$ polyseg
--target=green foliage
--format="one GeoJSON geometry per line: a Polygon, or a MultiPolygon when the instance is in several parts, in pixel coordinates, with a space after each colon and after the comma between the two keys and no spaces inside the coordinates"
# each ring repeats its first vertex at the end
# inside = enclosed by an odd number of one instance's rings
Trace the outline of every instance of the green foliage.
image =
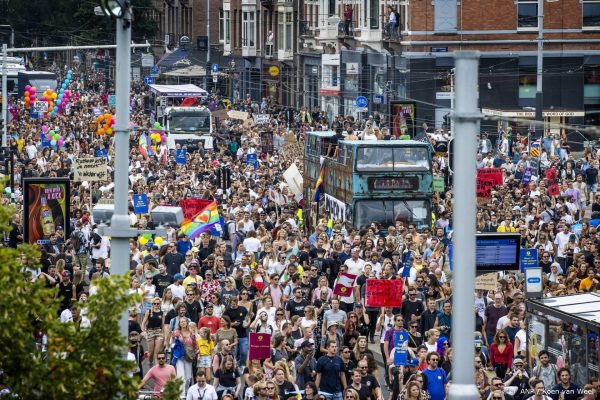
{"type": "MultiPolygon", "coordinates": [[[[2,296],[2,307],[0,311],[0,349],[0,367],[6,375],[6,385],[22,399],[95,399],[136,398],[138,379],[128,376],[134,365],[123,357],[127,340],[119,334],[119,321],[126,309],[139,300],[127,295],[129,286],[126,277],[114,276],[98,280],[98,292],[89,298],[87,315],[91,322],[91,329],[80,329],[72,323],[62,324],[58,317],[59,302],[55,297],[56,291],[46,287],[43,281],[29,282],[22,265],[38,266],[39,252],[32,246],[24,245],[16,249],[0,247],[0,292],[2,296]],[[33,339],[39,329],[48,336],[47,352],[42,352],[33,339]]],[[[7,230],[14,211],[10,207],[0,206],[0,231],[7,230]]]]}
{"type": "MultiPolygon", "coordinates": [[[[65,45],[71,42],[81,45],[86,45],[104,43],[114,43],[115,23],[110,18],[95,15],[94,8],[100,4],[100,0],[58,0],[54,1],[42,0],[8,0],[8,15],[6,19],[8,24],[12,25],[16,32],[16,42],[19,46],[28,47],[37,39],[39,45],[65,45]]],[[[153,0],[132,0],[134,16],[132,39],[137,42],[147,40],[151,41],[158,30],[158,22],[150,18],[154,9],[153,0]]]]}
{"type": "Polygon", "coordinates": [[[164,386],[162,395],[161,400],[178,400],[180,395],[180,389],[183,382],[183,378],[176,378],[178,379],[168,381],[164,386]]]}

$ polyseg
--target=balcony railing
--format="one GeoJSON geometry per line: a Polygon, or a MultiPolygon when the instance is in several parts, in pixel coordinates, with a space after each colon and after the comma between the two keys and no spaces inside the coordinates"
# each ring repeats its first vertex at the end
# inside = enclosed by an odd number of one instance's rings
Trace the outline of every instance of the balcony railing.
{"type": "Polygon", "coordinates": [[[299,32],[300,36],[305,37],[314,37],[316,34],[316,30],[317,32],[316,26],[312,25],[309,21],[299,21],[299,32]]]}

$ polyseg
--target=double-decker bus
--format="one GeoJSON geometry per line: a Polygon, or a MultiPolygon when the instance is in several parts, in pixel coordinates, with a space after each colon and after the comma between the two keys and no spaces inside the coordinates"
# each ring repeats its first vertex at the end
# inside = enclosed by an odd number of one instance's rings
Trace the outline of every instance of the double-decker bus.
{"type": "Polygon", "coordinates": [[[323,211],[328,211],[333,219],[341,219],[350,225],[360,228],[376,223],[384,230],[399,220],[407,224],[413,224],[418,228],[431,225],[431,201],[433,193],[431,164],[432,152],[429,144],[410,140],[400,140],[382,141],[378,140],[354,141],[339,140],[337,144],[331,143],[335,133],[331,131],[307,132],[304,163],[304,198],[308,205],[312,201],[314,188],[319,177],[322,159],[324,168],[324,179],[319,205],[313,204],[305,211],[307,223],[312,226],[323,211]]]}

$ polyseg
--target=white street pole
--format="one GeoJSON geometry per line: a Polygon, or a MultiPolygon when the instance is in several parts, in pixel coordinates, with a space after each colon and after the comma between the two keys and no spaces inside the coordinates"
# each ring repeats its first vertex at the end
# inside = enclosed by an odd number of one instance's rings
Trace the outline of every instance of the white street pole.
{"type": "MultiPolygon", "coordinates": [[[[124,275],[129,272],[129,239],[136,234],[130,227],[128,212],[128,195],[129,183],[128,179],[129,157],[130,78],[131,30],[132,13],[131,9],[127,9],[123,18],[116,20],[116,84],[115,89],[116,93],[115,138],[115,176],[114,213],[111,220],[110,234],[112,238],[111,243],[111,252],[112,268],[115,274],[124,275]]],[[[121,335],[127,337],[128,331],[127,310],[122,316],[120,323],[121,335]]]]}
{"type": "Polygon", "coordinates": [[[538,0],[538,23],[537,56],[537,69],[536,102],[536,109],[535,114],[536,126],[535,124],[536,137],[540,137],[540,142],[543,142],[543,138],[545,129],[543,122],[543,30],[544,8],[544,0],[538,0]]]}
{"type": "Polygon", "coordinates": [[[208,65],[210,62],[210,55],[211,51],[210,46],[211,37],[210,36],[210,23],[211,17],[210,13],[211,9],[211,1],[207,0],[207,17],[208,15],[207,22],[207,57],[206,61],[207,63],[207,67],[211,67],[208,65]]]}
{"type": "Polygon", "coordinates": [[[8,112],[8,98],[7,75],[7,44],[3,44],[2,47],[2,104],[2,118],[3,122],[2,141],[2,147],[5,148],[7,147],[7,136],[8,112]]]}
{"type": "Polygon", "coordinates": [[[461,288],[453,293],[452,344],[454,357],[453,364],[459,367],[453,369],[452,382],[449,391],[449,400],[479,400],[479,393],[474,383],[474,340],[475,318],[473,310],[473,301],[475,281],[475,266],[476,186],[475,182],[476,170],[477,136],[479,128],[480,113],[478,106],[479,95],[478,88],[478,66],[479,52],[467,51],[457,51],[455,55],[456,96],[454,117],[457,132],[453,132],[455,153],[453,169],[454,173],[453,178],[454,185],[453,240],[454,288],[461,288]]]}

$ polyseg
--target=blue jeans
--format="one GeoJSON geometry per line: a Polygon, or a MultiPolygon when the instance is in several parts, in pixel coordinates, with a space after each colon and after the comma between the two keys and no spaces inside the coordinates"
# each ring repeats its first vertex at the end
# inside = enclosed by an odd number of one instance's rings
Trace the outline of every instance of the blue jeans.
{"type": "Polygon", "coordinates": [[[238,337],[238,343],[236,347],[235,352],[237,364],[239,366],[245,366],[246,360],[248,355],[248,351],[249,341],[248,337],[244,337],[242,338],[238,337]]]}
{"type": "Polygon", "coordinates": [[[343,398],[343,394],[342,392],[338,392],[330,395],[325,395],[326,400],[342,400],[343,398]]]}

